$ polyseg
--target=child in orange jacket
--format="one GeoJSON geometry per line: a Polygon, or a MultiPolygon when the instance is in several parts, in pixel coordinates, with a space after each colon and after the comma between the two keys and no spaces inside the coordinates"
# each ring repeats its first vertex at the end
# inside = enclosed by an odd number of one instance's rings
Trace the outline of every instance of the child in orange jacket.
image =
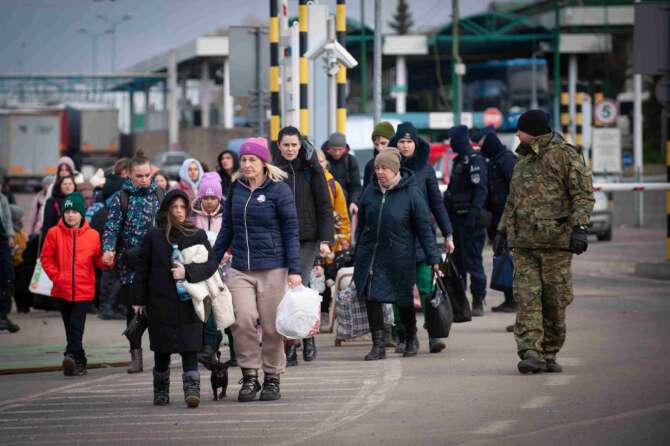
{"type": "Polygon", "coordinates": [[[73,192],[63,199],[63,216],[56,226],[49,229],[45,240],[40,258],[44,270],[54,284],[50,296],[59,299],[61,314],[65,328],[67,344],[62,365],[65,376],[78,376],[86,374],[87,359],[82,345],[86,316],[95,294],[95,268],[104,268],[100,238],[98,232],[91,228],[85,219],[86,207],[84,197],[78,192],[73,192]]]}

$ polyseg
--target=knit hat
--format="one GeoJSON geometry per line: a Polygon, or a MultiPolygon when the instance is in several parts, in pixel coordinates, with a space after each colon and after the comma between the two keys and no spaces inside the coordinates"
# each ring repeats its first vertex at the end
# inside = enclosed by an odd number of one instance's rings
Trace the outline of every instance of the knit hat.
{"type": "Polygon", "coordinates": [[[463,125],[459,125],[453,127],[448,130],[448,134],[450,139],[450,146],[455,152],[459,154],[466,153],[472,149],[470,143],[467,126],[463,125]]]}
{"type": "Polygon", "coordinates": [[[266,163],[269,163],[271,160],[270,152],[268,148],[268,143],[266,139],[261,137],[257,137],[253,138],[247,138],[240,148],[240,157],[247,155],[252,155],[256,156],[262,160],[266,163]]]}
{"type": "Polygon", "coordinates": [[[64,156],[58,160],[57,165],[58,166],[65,164],[69,166],[73,174],[76,172],[75,165],[74,161],[70,157],[64,156]]]}
{"type": "Polygon", "coordinates": [[[551,132],[552,130],[548,123],[547,114],[541,110],[536,109],[534,110],[530,110],[524,113],[518,118],[517,129],[518,130],[533,136],[540,136],[551,132]]]}
{"type": "Polygon", "coordinates": [[[396,144],[401,139],[411,139],[418,147],[419,143],[419,139],[418,132],[414,125],[410,122],[404,122],[399,124],[395,134],[394,141],[396,144]]]}
{"type": "Polygon", "coordinates": [[[215,197],[219,199],[223,197],[221,182],[221,178],[218,173],[214,172],[209,172],[204,174],[200,182],[198,193],[198,198],[208,197],[215,197]]]}
{"type": "Polygon", "coordinates": [[[371,136],[373,143],[376,137],[381,136],[389,140],[390,140],[394,137],[395,133],[393,126],[390,122],[386,121],[381,121],[375,126],[371,136]]]}
{"type": "Polygon", "coordinates": [[[328,147],[335,147],[342,148],[347,147],[347,143],[345,135],[339,132],[335,132],[330,135],[330,136],[328,140],[328,147]]]}
{"type": "Polygon", "coordinates": [[[398,173],[400,169],[400,156],[399,152],[395,149],[390,148],[386,150],[381,152],[376,156],[374,160],[374,164],[375,168],[379,166],[386,168],[394,172],[394,173],[398,173]]]}
{"type": "Polygon", "coordinates": [[[73,192],[64,197],[63,203],[63,214],[68,210],[73,210],[79,212],[84,218],[86,213],[86,207],[85,200],[83,196],[80,192],[73,192]]]}

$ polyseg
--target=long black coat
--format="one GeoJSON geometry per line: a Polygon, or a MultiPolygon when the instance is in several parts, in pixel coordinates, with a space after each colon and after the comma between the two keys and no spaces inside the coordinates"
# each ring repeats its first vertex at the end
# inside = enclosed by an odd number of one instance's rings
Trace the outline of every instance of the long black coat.
{"type": "Polygon", "coordinates": [[[404,167],[401,171],[402,178],[399,185],[383,194],[375,178],[365,190],[360,198],[356,236],[356,243],[354,280],[360,299],[389,303],[395,303],[401,306],[408,306],[412,304],[416,272],[416,239],[418,239],[425,252],[429,264],[437,264],[441,260],[434,236],[430,211],[424,198],[415,183],[413,173],[404,167]]]}
{"type": "MultiPolygon", "coordinates": [[[[150,348],[155,352],[168,353],[194,352],[201,350],[202,344],[203,324],[195,313],[192,301],[180,301],[177,294],[175,281],[171,272],[171,260],[172,246],[166,240],[164,229],[158,227],[151,230],[144,238],[139,265],[136,269],[136,280],[133,286],[133,305],[146,305],[146,312],[149,323],[150,348]]],[[[197,228],[194,233],[187,236],[173,230],[171,241],[181,249],[200,244],[205,245],[209,252],[209,259],[207,263],[185,265],[187,281],[195,283],[208,279],[218,269],[205,232],[197,228]]]]}

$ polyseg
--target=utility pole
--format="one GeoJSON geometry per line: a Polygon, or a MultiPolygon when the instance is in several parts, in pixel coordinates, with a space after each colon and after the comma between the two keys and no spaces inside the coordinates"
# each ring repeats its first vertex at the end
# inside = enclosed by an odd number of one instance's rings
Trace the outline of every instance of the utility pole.
{"type": "Polygon", "coordinates": [[[375,18],[374,41],[374,68],[373,91],[374,102],[373,121],[375,125],[381,120],[382,106],[382,56],[381,33],[382,22],[381,18],[382,12],[382,0],[375,0],[375,18]]]}
{"type": "Polygon", "coordinates": [[[108,29],[98,33],[95,33],[85,28],[80,28],[77,32],[81,34],[89,36],[91,40],[92,51],[91,67],[91,71],[93,74],[97,73],[97,41],[100,36],[107,34],[112,34],[112,30],[108,29]]]}
{"type": "Polygon", "coordinates": [[[554,81],[554,91],[553,118],[554,130],[560,132],[561,128],[560,117],[560,100],[561,92],[560,69],[560,4],[557,0],[554,5],[555,20],[554,25],[554,71],[553,75],[554,81]]]}
{"type": "Polygon", "coordinates": [[[97,14],[97,18],[108,24],[110,27],[112,38],[112,42],[111,69],[113,73],[116,69],[116,30],[117,26],[132,19],[132,16],[129,14],[125,14],[120,18],[115,20],[110,18],[106,15],[101,13],[102,14],[97,14]]]}
{"type": "Polygon", "coordinates": [[[361,39],[360,54],[360,59],[361,63],[360,68],[360,79],[361,77],[360,86],[361,90],[360,95],[360,109],[361,113],[367,113],[368,90],[367,89],[367,57],[366,40],[365,17],[365,2],[361,0],[360,3],[360,18],[361,22],[360,35],[361,39]]]}
{"type": "Polygon", "coordinates": [[[463,67],[461,63],[459,52],[459,0],[452,0],[452,110],[454,118],[454,125],[461,125],[461,119],[462,98],[461,94],[461,77],[464,73],[463,67]]]}

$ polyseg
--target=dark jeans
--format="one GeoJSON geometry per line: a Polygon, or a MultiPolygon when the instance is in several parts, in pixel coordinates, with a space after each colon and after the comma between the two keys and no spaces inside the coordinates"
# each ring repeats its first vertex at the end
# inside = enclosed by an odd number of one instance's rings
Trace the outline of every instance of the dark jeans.
{"type": "MultiPolygon", "coordinates": [[[[183,372],[196,371],[198,370],[197,356],[197,352],[184,352],[180,353],[182,360],[182,368],[183,372]]],[[[155,372],[164,372],[168,370],[170,365],[171,355],[172,354],[168,353],[154,352],[155,366],[155,372]]]]}
{"type": "Polygon", "coordinates": [[[82,342],[84,331],[87,312],[92,302],[91,301],[77,302],[73,302],[59,299],[60,307],[60,311],[63,321],[65,329],[67,342],[65,354],[78,355],[83,353],[83,349],[82,342]]]}
{"type": "Polygon", "coordinates": [[[454,236],[455,250],[453,254],[454,262],[466,285],[467,283],[467,277],[469,274],[471,283],[470,288],[472,295],[483,298],[486,296],[487,280],[484,270],[482,254],[486,238],[485,229],[480,229],[472,231],[465,228],[466,216],[456,215],[452,218],[454,229],[454,236]]]}
{"type": "MultiPolygon", "coordinates": [[[[382,302],[366,301],[366,311],[367,313],[369,326],[371,331],[384,330],[384,320],[382,302]]],[[[413,304],[409,306],[398,306],[398,309],[401,321],[405,328],[410,333],[416,332],[416,313],[413,304]]]]}

